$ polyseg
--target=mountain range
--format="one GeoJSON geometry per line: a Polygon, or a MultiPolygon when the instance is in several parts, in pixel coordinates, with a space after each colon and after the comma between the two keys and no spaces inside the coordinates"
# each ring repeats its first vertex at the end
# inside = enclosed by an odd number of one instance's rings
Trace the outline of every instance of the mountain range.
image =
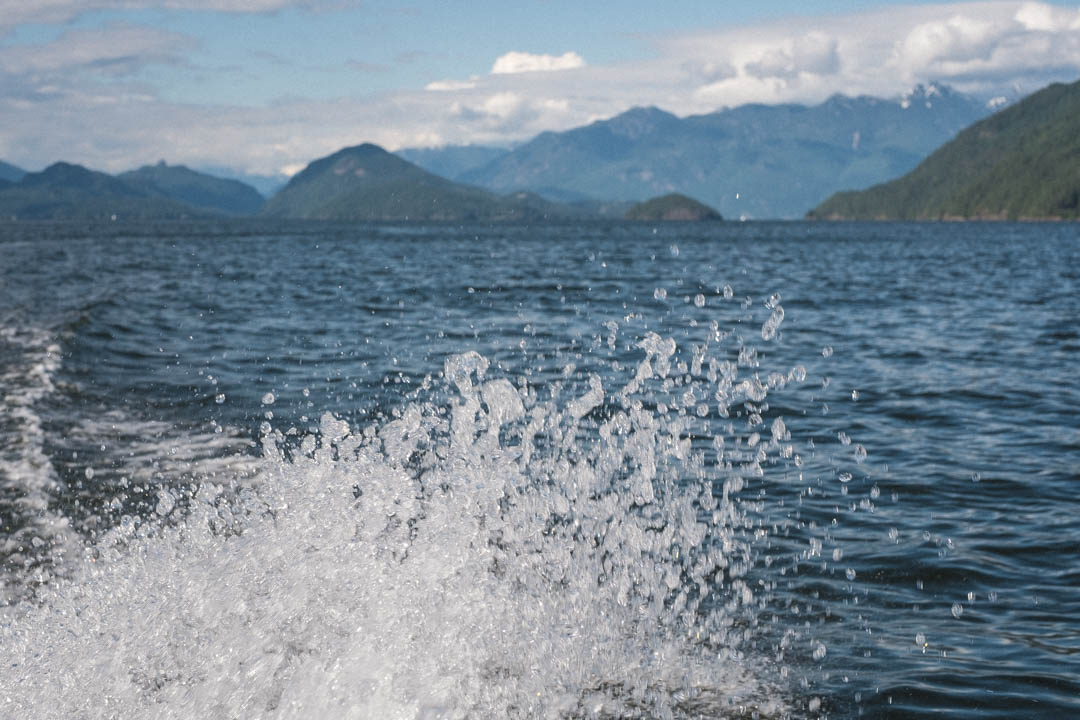
{"type": "Polygon", "coordinates": [[[796,218],[839,190],[868,187],[907,173],[932,151],[996,109],[942,85],[929,84],[894,99],[835,96],[818,105],[747,105],[683,119],[657,108],[639,108],[565,132],[546,132],[515,148],[469,146],[403,150],[393,155],[369,143],[348,148],[313,162],[265,202],[249,184],[158,162],[114,177],[61,162],[39,173],[25,173],[11,165],[0,165],[0,218],[178,217],[264,214],[273,217],[367,220],[537,220],[545,218],[621,217],[632,204],[651,197],[674,194],[689,196],[729,218],[796,218]]]}
{"type": "Polygon", "coordinates": [[[959,131],[993,111],[986,103],[940,84],[919,85],[901,97],[889,99],[837,95],[818,105],[745,105],[708,114],[681,118],[654,107],[632,109],[618,116],[563,132],[546,132],[513,149],[447,147],[442,150],[403,150],[399,154],[434,172],[458,171],[449,178],[498,192],[531,191],[555,201],[605,200],[634,201],[672,192],[687,194],[714,207],[727,218],[797,218],[836,191],[869,186],[905,173],[959,131]]]}
{"type": "Polygon", "coordinates": [[[971,126],[932,154],[908,175],[863,191],[838,193],[810,212],[809,217],[832,219],[1080,219],[1080,82],[1069,84],[1054,84],[971,126]]]}

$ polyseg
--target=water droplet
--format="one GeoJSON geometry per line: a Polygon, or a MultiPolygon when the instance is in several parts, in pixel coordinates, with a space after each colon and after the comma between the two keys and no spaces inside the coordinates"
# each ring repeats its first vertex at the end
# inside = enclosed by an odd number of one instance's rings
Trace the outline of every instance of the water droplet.
{"type": "Polygon", "coordinates": [[[832,554],[832,558],[834,562],[838,562],[842,559],[843,555],[843,550],[840,548],[834,548],[832,554]]]}
{"type": "Polygon", "coordinates": [[[880,490],[879,486],[875,484],[871,489],[870,494],[871,499],[878,499],[880,496],[880,490]]]}
{"type": "Polygon", "coordinates": [[[817,697],[813,697],[809,702],[808,706],[808,710],[812,712],[817,712],[821,707],[821,700],[817,697]]]}
{"type": "Polygon", "coordinates": [[[841,444],[846,446],[851,444],[851,439],[845,432],[841,431],[837,435],[838,439],[841,443],[841,444]]]}
{"type": "Polygon", "coordinates": [[[856,576],[856,571],[852,568],[848,568],[845,572],[846,577],[849,581],[853,581],[856,576]]]}
{"type": "Polygon", "coordinates": [[[174,498],[170,492],[164,489],[158,490],[158,502],[155,508],[155,511],[158,515],[163,517],[169,514],[174,508],[176,503],[174,498]]]}
{"type": "Polygon", "coordinates": [[[731,285],[728,284],[723,287],[723,296],[725,299],[729,299],[733,298],[733,289],[731,285]]]}
{"type": "Polygon", "coordinates": [[[841,472],[838,477],[841,483],[846,483],[850,482],[853,478],[852,474],[848,472],[841,472]]]}
{"type": "Polygon", "coordinates": [[[827,651],[826,647],[823,643],[818,643],[815,647],[812,654],[814,660],[820,661],[826,657],[827,651]]]}
{"type": "Polygon", "coordinates": [[[657,287],[654,291],[653,296],[655,300],[660,301],[664,301],[667,296],[667,292],[665,288],[661,287],[657,287]]]}
{"type": "Polygon", "coordinates": [[[960,618],[963,613],[963,606],[959,603],[954,603],[951,608],[951,612],[954,618],[960,618]]]}
{"type": "Polygon", "coordinates": [[[804,366],[798,365],[791,372],[792,376],[795,381],[800,383],[805,381],[806,375],[806,370],[804,366]]]}
{"type": "Polygon", "coordinates": [[[226,399],[226,395],[224,393],[220,393],[215,396],[215,402],[220,405],[224,403],[226,399]]]}
{"type": "Polygon", "coordinates": [[[827,359],[833,355],[833,348],[830,346],[825,346],[822,350],[822,356],[827,359]]]}
{"type": "Polygon", "coordinates": [[[852,401],[858,401],[859,395],[858,391],[856,390],[852,390],[851,397],[852,401]]]}
{"type": "Polygon", "coordinates": [[[971,478],[972,482],[977,483],[981,481],[981,474],[977,472],[973,473],[972,472],[971,478]]]}
{"type": "Polygon", "coordinates": [[[696,307],[701,308],[705,306],[705,296],[700,293],[694,296],[694,303],[696,307]]]}
{"type": "Polygon", "coordinates": [[[262,404],[269,405],[274,403],[276,399],[272,392],[267,392],[262,398],[262,404]]]}
{"type": "Polygon", "coordinates": [[[310,395],[310,391],[308,388],[304,388],[302,391],[303,396],[305,397],[309,397],[310,395]]]}
{"type": "Polygon", "coordinates": [[[772,340],[784,319],[785,314],[782,307],[777,306],[763,324],[761,330],[761,336],[763,340],[772,340]]]}
{"type": "Polygon", "coordinates": [[[267,421],[263,421],[260,425],[260,433],[265,435],[271,431],[271,424],[267,421]]]}
{"type": "Polygon", "coordinates": [[[672,244],[669,249],[670,254],[674,257],[679,257],[679,248],[676,244],[672,244]]]}
{"type": "Polygon", "coordinates": [[[84,472],[86,479],[92,479],[96,473],[92,467],[87,467],[84,472]]]}
{"type": "Polygon", "coordinates": [[[778,293],[774,293],[767,299],[765,303],[765,307],[771,309],[775,308],[780,305],[781,299],[781,295],[778,293]]]}
{"type": "Polygon", "coordinates": [[[975,594],[972,590],[967,593],[967,598],[969,603],[973,603],[975,600],[975,594]]]}
{"type": "Polygon", "coordinates": [[[856,444],[854,451],[854,458],[857,464],[861,464],[866,460],[867,454],[865,447],[860,444],[856,444]]]}

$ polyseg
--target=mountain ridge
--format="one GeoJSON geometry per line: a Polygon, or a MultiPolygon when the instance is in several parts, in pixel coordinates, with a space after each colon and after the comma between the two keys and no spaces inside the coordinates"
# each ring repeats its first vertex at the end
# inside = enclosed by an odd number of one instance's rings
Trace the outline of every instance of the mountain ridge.
{"type": "MultiPolygon", "coordinates": [[[[637,107],[610,118],[560,132],[546,131],[483,164],[449,178],[496,192],[526,190],[554,200],[585,199],[632,202],[676,191],[706,202],[727,217],[796,218],[838,189],[869,186],[903,173],[966,126],[992,111],[985,103],[935,82],[890,99],[835,94],[818,105],[782,104],[748,104],[681,118],[657,107],[637,107]]],[[[425,162],[437,163],[438,152],[432,150],[425,162]]]]}

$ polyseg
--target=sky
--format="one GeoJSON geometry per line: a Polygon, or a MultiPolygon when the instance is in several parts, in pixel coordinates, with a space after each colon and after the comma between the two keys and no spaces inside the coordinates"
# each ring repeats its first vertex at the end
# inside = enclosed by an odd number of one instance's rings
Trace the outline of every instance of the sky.
{"type": "Polygon", "coordinates": [[[288,175],[345,146],[371,141],[389,149],[457,144],[513,145],[546,130],[564,130],[613,116],[635,106],[657,106],[683,117],[747,103],[820,102],[835,93],[896,97],[918,83],[939,82],[984,98],[1022,96],[1052,82],[1080,79],[1080,2],[880,2],[876,0],[757,1],[639,0],[588,3],[577,0],[383,0],[0,0],[0,160],[36,171],[60,159],[112,173],[159,161],[259,175],[288,175]]]}

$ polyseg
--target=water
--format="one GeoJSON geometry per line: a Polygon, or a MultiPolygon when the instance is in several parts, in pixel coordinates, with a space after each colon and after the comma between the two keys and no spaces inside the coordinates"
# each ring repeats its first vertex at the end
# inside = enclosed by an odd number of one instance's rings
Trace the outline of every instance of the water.
{"type": "Polygon", "coordinates": [[[1080,474],[1080,239],[1075,225],[837,225],[378,227],[237,224],[147,226],[7,225],[0,232],[0,625],[0,717],[470,717],[920,717],[946,710],[959,717],[1069,716],[1080,713],[1080,514],[1074,486],[1080,474]]]}

